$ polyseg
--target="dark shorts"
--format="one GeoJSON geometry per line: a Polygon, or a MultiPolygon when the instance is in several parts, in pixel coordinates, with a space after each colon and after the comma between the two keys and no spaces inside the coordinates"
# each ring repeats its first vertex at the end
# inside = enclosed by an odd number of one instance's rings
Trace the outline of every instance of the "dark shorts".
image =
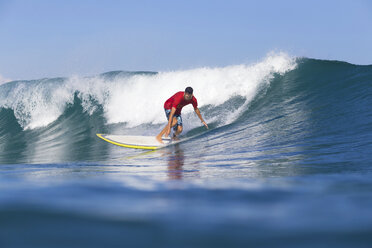
{"type": "MultiPolygon", "coordinates": [[[[181,115],[174,115],[174,116],[177,120],[177,124],[173,127],[174,131],[176,131],[178,127],[178,126],[182,126],[182,119],[181,115]]],[[[165,115],[166,113],[167,120],[169,120],[169,116],[171,112],[171,109],[164,109],[165,111],[165,115]]]]}

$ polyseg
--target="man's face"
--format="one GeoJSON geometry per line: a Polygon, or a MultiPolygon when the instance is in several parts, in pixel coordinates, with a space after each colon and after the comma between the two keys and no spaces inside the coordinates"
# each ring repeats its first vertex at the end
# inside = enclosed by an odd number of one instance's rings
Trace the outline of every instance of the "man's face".
{"type": "Polygon", "coordinates": [[[194,94],[189,94],[185,92],[184,97],[185,100],[190,101],[192,99],[193,95],[194,94]]]}

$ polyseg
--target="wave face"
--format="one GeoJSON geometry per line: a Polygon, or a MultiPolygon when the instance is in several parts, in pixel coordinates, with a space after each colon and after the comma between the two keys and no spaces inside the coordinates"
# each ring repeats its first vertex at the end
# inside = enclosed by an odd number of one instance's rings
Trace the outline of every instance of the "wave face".
{"type": "Polygon", "coordinates": [[[212,130],[205,134],[191,108],[187,106],[183,111],[185,126],[184,136],[197,136],[183,145],[184,149],[196,149],[195,144],[202,143],[207,144],[208,149],[205,155],[211,163],[220,163],[219,157],[236,158],[241,161],[264,161],[281,159],[286,154],[286,162],[318,163],[324,160],[339,163],[352,163],[361,162],[370,157],[367,152],[371,147],[371,129],[372,125],[371,96],[372,66],[359,66],[337,61],[326,61],[303,58],[292,58],[285,54],[270,55],[262,61],[251,65],[238,65],[219,68],[201,68],[183,71],[163,72],[109,72],[93,77],[79,77],[46,79],[26,81],[16,81],[0,85],[0,163],[33,163],[79,161],[98,161],[112,158],[110,145],[96,139],[95,133],[108,133],[153,135],[159,132],[166,121],[163,109],[163,102],[174,93],[188,86],[192,86],[200,108],[212,130]]]}

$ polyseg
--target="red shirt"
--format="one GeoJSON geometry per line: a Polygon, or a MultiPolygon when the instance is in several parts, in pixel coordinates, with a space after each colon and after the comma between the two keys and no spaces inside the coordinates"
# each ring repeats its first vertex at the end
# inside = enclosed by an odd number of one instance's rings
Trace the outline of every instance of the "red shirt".
{"type": "Polygon", "coordinates": [[[164,103],[164,108],[167,109],[172,109],[172,107],[176,108],[175,116],[176,115],[180,115],[183,107],[191,103],[196,110],[197,106],[197,99],[193,96],[191,100],[187,101],[184,98],[184,92],[180,91],[175,94],[164,103]]]}

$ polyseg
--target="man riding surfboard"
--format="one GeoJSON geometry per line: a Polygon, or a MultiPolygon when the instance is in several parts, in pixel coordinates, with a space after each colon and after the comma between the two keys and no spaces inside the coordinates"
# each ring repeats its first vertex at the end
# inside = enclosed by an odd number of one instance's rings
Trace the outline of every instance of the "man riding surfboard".
{"type": "Polygon", "coordinates": [[[183,107],[189,104],[192,104],[195,112],[203,124],[208,130],[208,126],[202,117],[200,111],[197,107],[197,99],[193,95],[193,90],[191,87],[187,87],[184,92],[181,91],[176,93],[171,97],[164,103],[164,108],[166,116],[168,120],[168,124],[164,128],[155,138],[162,144],[162,137],[165,133],[165,136],[169,136],[172,126],[174,129],[174,133],[173,138],[175,138],[183,131],[182,122],[181,111],[183,107]]]}

